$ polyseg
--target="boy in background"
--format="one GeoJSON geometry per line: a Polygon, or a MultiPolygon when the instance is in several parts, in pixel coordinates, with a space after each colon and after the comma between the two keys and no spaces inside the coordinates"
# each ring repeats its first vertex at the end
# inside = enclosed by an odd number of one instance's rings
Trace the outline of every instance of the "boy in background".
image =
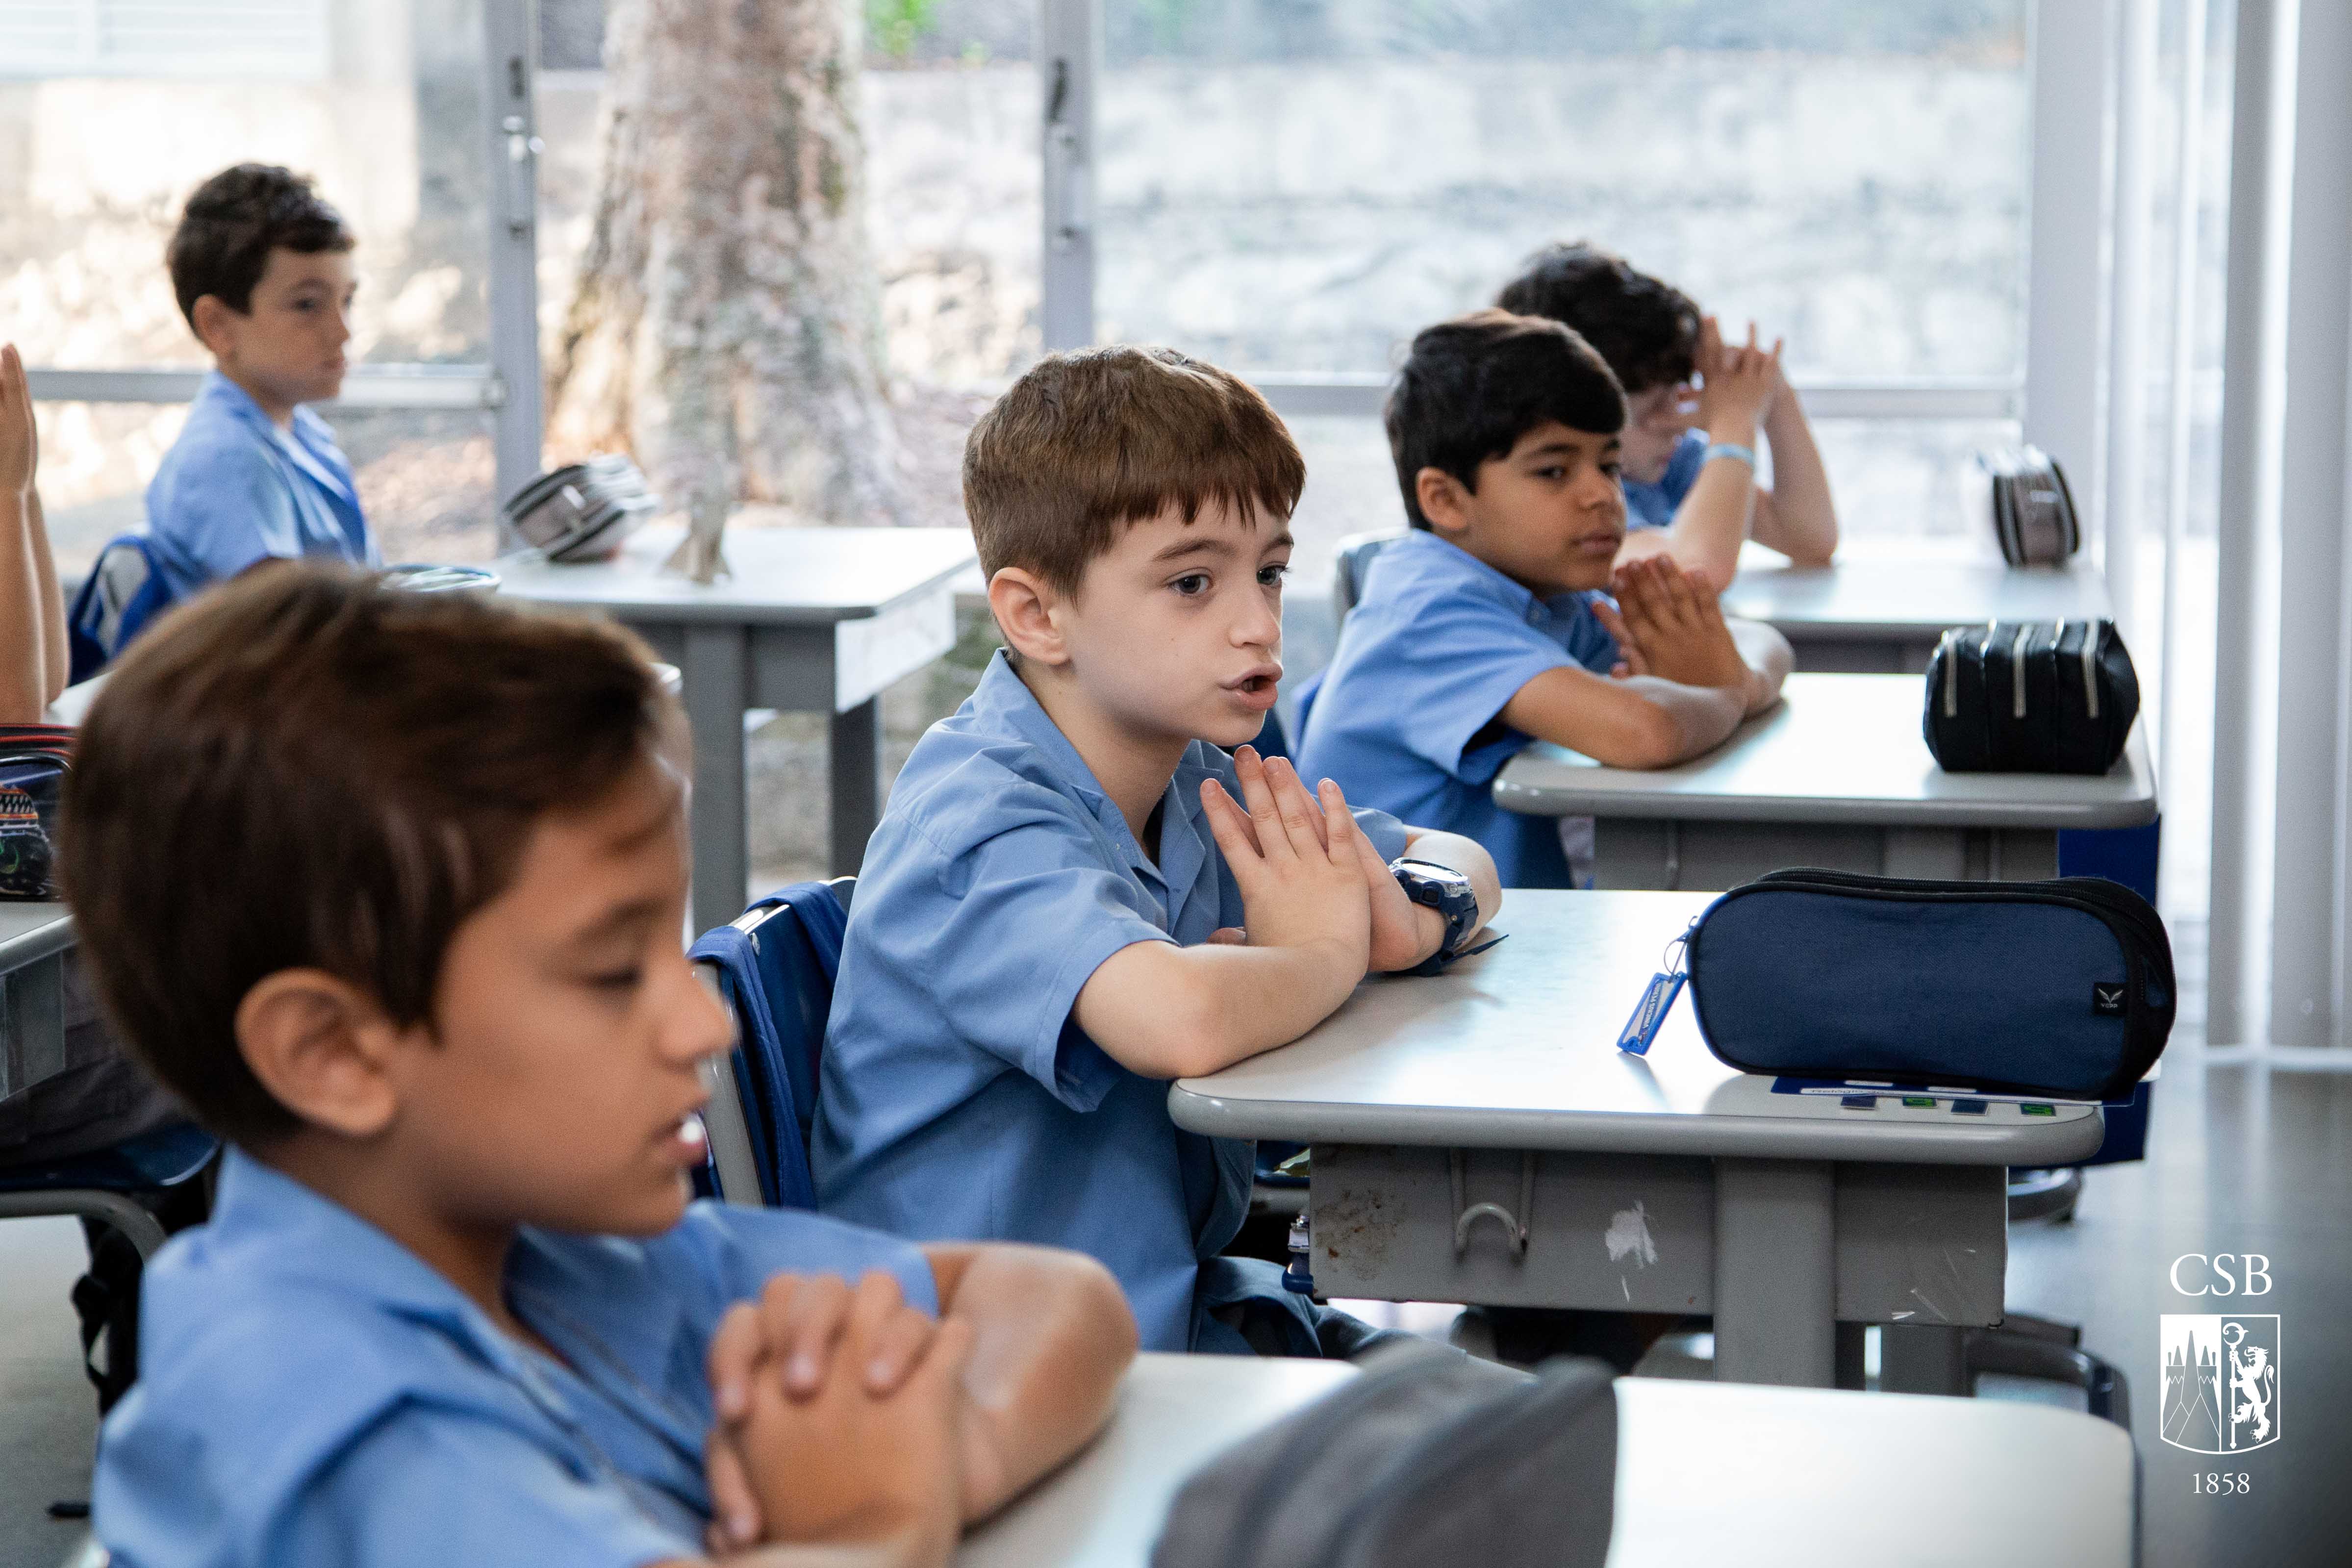
{"type": "Polygon", "coordinates": [[[1591,829],[1502,810],[1493,800],[1491,783],[1505,763],[1535,740],[1551,741],[1615,767],[1664,767],[1714,748],[1745,718],[1774,703],[1792,661],[1788,644],[1769,626],[1726,622],[1706,583],[1664,554],[1616,564],[1627,526],[1618,472],[1625,401],[1610,369],[1584,341],[1559,323],[1489,310],[1427,329],[1417,336],[1386,405],[1385,421],[1411,531],[1374,559],[1299,743],[1300,766],[1340,780],[1353,797],[1485,844],[1507,886],[1569,888],[1587,879],[1571,858],[1591,829]]]}
{"type": "Polygon", "coordinates": [[[1798,397],[1780,371],[1780,342],[1763,352],[1750,322],[1745,344],[1725,345],[1717,322],[1672,285],[1636,270],[1615,256],[1581,242],[1550,247],[1532,257],[1495,301],[1505,311],[1562,321],[1590,343],[1614,373],[1629,404],[1621,463],[1630,531],[1620,559],[1665,552],[1719,591],[1731,583],[1742,541],[1750,537],[1802,565],[1827,565],[1837,545],[1838,527],[1825,469],[1798,397]],[[1774,475],[1769,489],[1756,483],[1759,436],[1769,445],[1774,475]],[[1694,395],[1693,376],[1703,377],[1704,388],[1694,395]]]}
{"type": "Polygon", "coordinates": [[[166,253],[178,307],[215,363],[147,492],[151,553],[174,600],[268,559],[324,555],[370,566],[379,562],[351,468],[327,423],[304,405],[336,397],[348,367],[349,313],[355,289],[351,254],[355,241],[336,211],[315,194],[310,181],[280,167],[247,163],[215,174],[192,195],[166,253]]]}
{"type": "Polygon", "coordinates": [[[906,1236],[1045,1241],[1089,1252],[1119,1276],[1150,1350],[1351,1355],[1370,1342],[1365,1325],[1282,1289],[1274,1265],[1219,1256],[1245,1216],[1254,1146],[1180,1130],[1167,1111],[1167,1080],[1211,1073],[1298,1037],[1341,1005],[1368,973],[1418,969],[1459,952],[1500,903],[1492,862],[1475,842],[1371,814],[1360,825],[1329,780],[1313,792],[1286,762],[1251,750],[1280,681],[1281,594],[1305,465],[1283,425],[1255,391],[1224,372],[1165,349],[1121,347],[1049,357],[1022,377],[974,426],[964,458],[965,502],[1004,643],[969,702],[924,735],[899,776],[864,861],[830,1018],[812,1151],[822,1210],[906,1236]]]}
{"type": "Polygon", "coordinates": [[[678,715],[638,643],[613,628],[455,595],[409,595],[339,569],[269,566],[179,610],[132,647],[88,715],[68,795],[67,879],[84,948],[111,1019],[154,1075],[228,1142],[211,1223],[168,1243],[147,1272],[141,1382],[104,1425],[95,1484],[96,1531],[121,1568],[525,1563],[938,1565],[962,1521],[992,1511],[1074,1450],[1101,1424],[1135,1333],[1111,1279],[1087,1258],[1037,1248],[912,1245],[808,1215],[689,1202],[688,1171],[702,1162],[700,1062],[729,1048],[732,1027],[682,952],[687,875],[678,715]]]}

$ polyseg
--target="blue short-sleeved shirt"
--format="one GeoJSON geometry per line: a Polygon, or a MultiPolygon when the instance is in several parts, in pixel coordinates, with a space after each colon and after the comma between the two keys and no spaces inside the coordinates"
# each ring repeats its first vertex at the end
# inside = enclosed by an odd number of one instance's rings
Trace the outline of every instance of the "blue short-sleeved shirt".
{"type": "Polygon", "coordinates": [[[1618,660],[1616,643],[1590,608],[1593,594],[1570,594],[1546,600],[1433,532],[1418,529],[1386,547],[1370,564],[1361,598],[1349,616],[1298,748],[1301,773],[1337,779],[1350,798],[1418,825],[1466,835],[1488,848],[1506,887],[1575,886],[1553,819],[1516,815],[1495,805],[1490,784],[1497,771],[1532,738],[1500,723],[1500,710],[1530,679],[1570,664],[1604,675],[1618,660]]]}
{"type": "Polygon", "coordinates": [[[381,563],[362,510],[352,471],[327,423],[308,408],[296,409],[291,431],[280,431],[244,389],[216,371],[206,375],[179,437],[167,452],[147,493],[151,551],[175,600],[212,582],[227,580],[264,559],[329,555],[367,566],[381,563]]]}
{"type": "Polygon", "coordinates": [[[1709,438],[1704,430],[1688,430],[1680,438],[1660,479],[1650,483],[1628,479],[1621,481],[1626,502],[1628,526],[1635,528],[1663,528],[1669,525],[1704,468],[1709,438]]]}
{"type": "Polygon", "coordinates": [[[780,1271],[896,1274],[911,1303],[938,1310],[929,1262],[910,1245],[806,1214],[694,1204],[677,1227],[648,1241],[522,1231],[509,1261],[510,1308],[566,1359],[562,1365],[509,1338],[448,1281],[371,1224],[289,1177],[233,1150],[225,1163],[212,1223],[176,1237],[148,1264],[142,1293],[142,1380],[104,1424],[94,1484],[95,1531],[121,1568],[397,1568],[521,1562],[615,1568],[699,1554],[709,1512],[701,1455],[713,1414],[705,1369],[708,1342],[722,1312],[780,1271]]]}
{"type": "MultiPolygon", "coordinates": [[[[1203,942],[1216,928],[1243,924],[1243,901],[1202,813],[1200,784],[1213,776],[1238,793],[1229,758],[1203,742],[1190,746],[1161,799],[1158,863],[1147,856],[1082,759],[1000,653],[964,707],[929,730],[909,756],[864,858],[830,1016],[812,1149],[819,1205],[825,1213],[910,1237],[1016,1240],[1073,1247],[1100,1259],[1122,1282],[1148,1349],[1189,1350],[1198,1266],[1231,1240],[1247,1207],[1253,1146],[1180,1131],[1167,1112],[1167,1084],[1129,1072],[1087,1038],[1070,1016],[1079,992],[1103,961],[1136,942],[1203,942]]],[[[1386,857],[1402,852],[1402,829],[1370,813],[1365,825],[1386,857]]]]}

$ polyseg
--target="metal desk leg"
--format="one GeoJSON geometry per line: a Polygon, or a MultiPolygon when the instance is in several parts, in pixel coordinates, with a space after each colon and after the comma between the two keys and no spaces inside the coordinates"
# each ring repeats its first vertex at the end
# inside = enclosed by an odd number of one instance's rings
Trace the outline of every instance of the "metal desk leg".
{"type": "Polygon", "coordinates": [[[694,796],[691,806],[692,907],[696,931],[707,931],[734,920],[744,909],[748,879],[745,754],[742,718],[748,701],[748,654],[744,628],[739,625],[694,625],[687,628],[683,675],[685,701],[693,733],[694,796]]]}
{"type": "Polygon", "coordinates": [[[1888,1392],[1967,1396],[1973,1391],[1967,1365],[1965,1328],[1931,1324],[1890,1324],[1882,1329],[1881,1388],[1888,1392]]]}
{"type": "Polygon", "coordinates": [[[1727,1159],[1716,1160],[1714,1312],[1717,1380],[1824,1388],[1837,1385],[1833,1167],[1829,1163],[1727,1159]]]}
{"type": "Polygon", "coordinates": [[[861,869],[864,852],[880,816],[882,788],[882,730],[878,697],[832,716],[829,746],[830,786],[830,875],[855,875],[861,869]]]}

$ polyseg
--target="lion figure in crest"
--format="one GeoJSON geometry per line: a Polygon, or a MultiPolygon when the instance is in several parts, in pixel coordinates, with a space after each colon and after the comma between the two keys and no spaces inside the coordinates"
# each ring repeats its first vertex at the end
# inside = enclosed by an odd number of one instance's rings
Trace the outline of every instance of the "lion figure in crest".
{"type": "Polygon", "coordinates": [[[2267,1439],[2272,1427],[2268,1411],[2275,1396],[2277,1373],[2264,1346],[2244,1344],[2245,1326],[2233,1322],[2225,1325],[2221,1335],[2228,1348],[2232,1425],[2242,1424],[2251,1417],[2254,1424],[2253,1440],[2258,1444],[2267,1439]]]}

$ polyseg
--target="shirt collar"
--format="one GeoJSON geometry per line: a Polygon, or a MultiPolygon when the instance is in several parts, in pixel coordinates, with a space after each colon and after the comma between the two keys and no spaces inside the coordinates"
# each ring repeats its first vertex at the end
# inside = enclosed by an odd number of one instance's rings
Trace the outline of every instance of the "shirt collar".
{"type": "Polygon", "coordinates": [[[993,655],[971,700],[973,715],[984,727],[1034,746],[1055,782],[1082,802],[1139,871],[1159,879],[1171,890],[1169,919],[1173,923],[1183,899],[1207,859],[1208,835],[1199,799],[1200,783],[1218,772],[1205,755],[1205,742],[1193,742],[1176,769],[1161,799],[1159,862],[1146,856],[1125,820],[1083,759],[1012,667],[1003,648],[993,655]]]}
{"type": "Polygon", "coordinates": [[[225,1156],[207,1239],[224,1258],[248,1253],[256,1270],[320,1283],[339,1292],[362,1297],[382,1310],[432,1326],[459,1342],[503,1375],[544,1392],[546,1382],[502,1331],[453,1284],[378,1227],[295,1179],[231,1146],[225,1156]]]}
{"type": "Polygon", "coordinates": [[[1590,591],[1575,591],[1545,598],[1431,530],[1417,529],[1375,558],[1374,568],[1391,552],[1417,552],[1426,558],[1423,569],[1433,569],[1507,606],[1517,618],[1538,624],[1572,616],[1595,596],[1590,591]]]}

